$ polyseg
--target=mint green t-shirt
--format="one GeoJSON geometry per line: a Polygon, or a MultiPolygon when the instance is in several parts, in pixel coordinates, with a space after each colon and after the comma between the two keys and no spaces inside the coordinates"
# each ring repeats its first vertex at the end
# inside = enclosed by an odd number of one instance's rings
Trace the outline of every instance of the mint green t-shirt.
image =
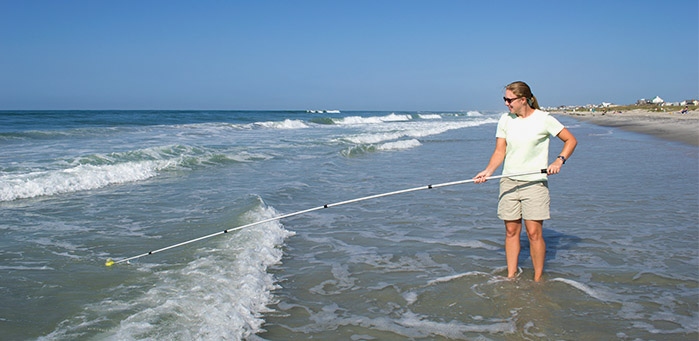
{"type": "MultiPolygon", "coordinates": [[[[521,118],[514,114],[510,113],[503,114],[498,122],[496,138],[505,138],[507,145],[502,174],[509,174],[540,170],[548,167],[548,151],[550,136],[557,136],[564,127],[560,122],[546,112],[536,109],[533,114],[526,118],[521,118]]],[[[546,174],[534,174],[522,176],[512,177],[512,179],[528,181],[541,181],[547,179],[546,174]]]]}

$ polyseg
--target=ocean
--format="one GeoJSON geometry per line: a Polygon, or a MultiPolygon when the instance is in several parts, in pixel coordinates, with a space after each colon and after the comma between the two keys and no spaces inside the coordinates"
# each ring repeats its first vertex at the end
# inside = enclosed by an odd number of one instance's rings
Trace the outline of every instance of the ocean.
{"type": "MultiPolygon", "coordinates": [[[[559,174],[549,177],[552,219],[543,223],[547,252],[543,283],[534,283],[526,233],[522,232],[521,274],[514,280],[505,279],[504,224],[496,218],[497,181],[443,187],[363,201],[268,222],[110,266],[105,264],[235,227],[323,205],[413,187],[469,179],[484,168],[494,148],[497,112],[121,111],[0,111],[0,336],[7,340],[192,340],[266,340],[333,339],[356,340],[447,339],[505,340],[510,339],[695,339],[699,337],[699,155],[696,147],[557,116],[579,140],[578,148],[559,174]]],[[[555,138],[551,144],[551,161],[563,144],[555,138]]]]}

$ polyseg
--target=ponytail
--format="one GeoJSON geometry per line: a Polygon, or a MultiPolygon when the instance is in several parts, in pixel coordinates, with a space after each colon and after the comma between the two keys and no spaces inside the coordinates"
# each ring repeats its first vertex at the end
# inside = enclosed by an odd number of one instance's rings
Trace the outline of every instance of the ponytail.
{"type": "Polygon", "coordinates": [[[526,98],[528,105],[533,109],[541,109],[536,98],[532,93],[530,87],[524,82],[520,81],[516,81],[506,86],[506,89],[511,91],[518,97],[522,97],[526,98]]]}

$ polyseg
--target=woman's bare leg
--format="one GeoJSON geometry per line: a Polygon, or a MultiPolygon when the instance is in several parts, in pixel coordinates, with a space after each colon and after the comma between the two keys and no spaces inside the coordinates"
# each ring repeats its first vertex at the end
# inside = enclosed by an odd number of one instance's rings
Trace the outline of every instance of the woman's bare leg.
{"type": "Polygon", "coordinates": [[[505,244],[506,256],[508,272],[508,278],[513,278],[517,272],[518,266],[518,258],[520,251],[520,236],[522,225],[521,220],[513,220],[509,221],[505,221],[506,233],[506,239],[505,244]]]}
{"type": "Polygon", "coordinates": [[[543,220],[525,220],[525,225],[530,245],[530,252],[534,269],[534,280],[538,282],[541,278],[543,271],[545,260],[546,247],[542,232],[543,224],[543,220]]]}

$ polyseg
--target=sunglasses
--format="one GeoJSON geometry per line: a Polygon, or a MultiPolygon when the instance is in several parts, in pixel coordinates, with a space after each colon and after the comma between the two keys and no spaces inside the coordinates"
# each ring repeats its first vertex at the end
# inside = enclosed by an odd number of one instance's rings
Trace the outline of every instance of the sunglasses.
{"type": "Polygon", "coordinates": [[[522,97],[512,98],[503,97],[504,100],[506,104],[509,104],[514,101],[522,97]]]}

